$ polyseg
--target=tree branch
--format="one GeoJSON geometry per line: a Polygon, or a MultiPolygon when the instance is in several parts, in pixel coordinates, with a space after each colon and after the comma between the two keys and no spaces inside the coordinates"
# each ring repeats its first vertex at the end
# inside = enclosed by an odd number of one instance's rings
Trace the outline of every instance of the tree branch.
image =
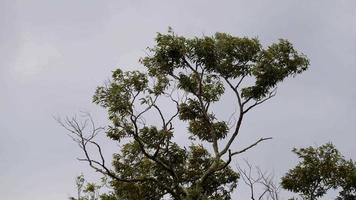
{"type": "MultiPolygon", "coordinates": [[[[275,96],[276,94],[277,93],[273,92],[271,93],[270,94],[270,95],[264,99],[259,101],[257,101],[246,109],[246,110],[243,111],[243,114],[247,113],[247,112],[256,106],[261,104],[275,96]]],[[[247,101],[246,102],[247,104],[247,101]]]]}
{"type": "Polygon", "coordinates": [[[221,156],[225,154],[230,148],[231,145],[239,133],[239,130],[241,126],[243,118],[244,113],[243,112],[243,106],[241,102],[241,98],[239,93],[238,91],[227,78],[224,77],[224,79],[228,84],[235,94],[237,98],[238,102],[239,110],[240,110],[239,117],[237,123],[235,127],[235,129],[232,135],[223,149],[219,154],[221,156]]]}
{"type": "Polygon", "coordinates": [[[269,138],[260,138],[259,140],[245,148],[239,151],[233,152],[231,155],[233,156],[239,154],[240,154],[250,149],[255,146],[259,143],[266,140],[272,139],[272,137],[267,137],[269,138]]]}

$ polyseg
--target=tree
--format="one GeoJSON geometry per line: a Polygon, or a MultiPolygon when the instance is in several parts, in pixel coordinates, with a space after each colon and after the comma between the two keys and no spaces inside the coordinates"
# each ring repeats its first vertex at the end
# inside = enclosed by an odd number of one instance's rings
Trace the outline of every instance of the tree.
{"type": "Polygon", "coordinates": [[[65,120],[60,123],[70,131],[72,137],[84,152],[84,158],[79,160],[88,162],[91,167],[112,179],[111,183],[120,199],[161,199],[166,198],[180,200],[231,199],[230,194],[236,187],[239,176],[229,165],[233,157],[250,149],[259,143],[272,138],[261,138],[249,146],[236,151],[232,150],[232,144],[239,134],[242,122],[249,111],[276,95],[276,85],[288,77],[294,76],[306,70],[309,63],[307,58],[295,50],[290,42],[282,40],[264,49],[257,39],[235,37],[224,33],[217,33],[213,36],[198,38],[187,38],[175,35],[171,30],[166,34],[157,34],[156,45],[149,49],[148,55],[140,60],[147,72],[133,71],[124,72],[120,69],[113,71],[111,82],[96,89],[93,101],[108,110],[108,117],[112,123],[105,130],[109,138],[122,144],[121,152],[115,153],[112,160],[113,169],[107,166],[100,145],[93,140],[102,128],[96,128],[90,117],[91,130],[87,131],[87,126],[74,118],[65,120]],[[217,118],[213,108],[220,101],[226,90],[230,91],[236,101],[237,112],[231,114],[230,120],[217,118]],[[185,137],[174,129],[186,122],[188,128],[190,145],[179,145],[173,137],[185,137]],[[99,159],[94,159],[88,150],[91,145],[98,150],[99,159]]]}
{"type": "Polygon", "coordinates": [[[356,197],[356,166],[352,160],[346,161],[332,143],[328,143],[316,148],[312,147],[296,149],[295,147],[292,151],[302,160],[297,166],[292,169],[283,177],[281,183],[283,188],[301,194],[303,198],[310,200],[314,200],[319,198],[326,194],[329,189],[335,189],[339,187],[341,190],[338,199],[347,199],[354,200],[356,197]]]}

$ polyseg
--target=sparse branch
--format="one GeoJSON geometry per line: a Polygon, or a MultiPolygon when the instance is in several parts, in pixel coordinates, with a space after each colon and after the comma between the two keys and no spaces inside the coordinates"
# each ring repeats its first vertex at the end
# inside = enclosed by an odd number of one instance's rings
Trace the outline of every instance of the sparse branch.
{"type": "MultiPolygon", "coordinates": [[[[91,123],[91,128],[90,132],[87,137],[84,133],[86,126],[80,125],[79,121],[75,117],[71,118],[71,119],[67,117],[63,122],[60,118],[56,118],[57,122],[68,131],[70,132],[69,136],[77,143],[83,151],[85,158],[78,158],[79,162],[80,161],[88,162],[89,166],[98,172],[102,174],[120,182],[134,183],[151,181],[154,182],[174,196],[178,197],[176,193],[169,187],[163,184],[155,178],[151,177],[146,177],[134,178],[128,179],[119,177],[106,166],[104,156],[101,148],[99,144],[92,140],[101,130],[105,129],[102,127],[96,128],[94,123],[90,115],[86,113],[86,117],[87,117],[91,123]],[[88,151],[88,143],[89,143],[97,147],[98,153],[100,157],[100,161],[92,159],[88,151]]],[[[85,122],[81,124],[86,124],[85,122]]]]}
{"type": "MultiPolygon", "coordinates": [[[[233,91],[238,101],[238,105],[240,109],[240,112],[239,117],[237,121],[235,129],[233,133],[225,147],[220,153],[220,155],[224,155],[228,150],[235,139],[239,133],[239,131],[243,118],[244,114],[245,114],[254,107],[263,103],[269,99],[275,96],[277,90],[273,90],[269,95],[269,96],[264,99],[260,101],[256,101],[255,103],[244,110],[244,106],[253,98],[249,98],[242,102],[241,99],[239,92],[236,86],[239,86],[244,77],[242,77],[239,82],[235,87],[228,78],[223,78],[233,91]]],[[[235,155],[246,151],[251,148],[255,146],[260,142],[264,140],[270,139],[272,138],[261,138],[260,140],[246,148],[240,151],[232,153],[232,155],[235,155]]]]}
{"type": "Polygon", "coordinates": [[[242,107],[243,107],[252,99],[254,98],[250,97],[246,99],[244,99],[246,100],[242,102],[242,107]]]}
{"type": "Polygon", "coordinates": [[[261,168],[257,168],[259,176],[261,177],[260,183],[265,186],[265,192],[267,192],[269,193],[268,197],[269,196],[271,200],[277,200],[279,199],[280,185],[274,183],[273,178],[274,180],[274,175],[272,174],[268,174],[264,173],[259,169],[261,168]]]}
{"type": "Polygon", "coordinates": [[[134,117],[136,122],[137,122],[138,119],[144,114],[151,109],[157,100],[158,98],[158,96],[155,96],[155,97],[149,105],[148,107],[147,107],[142,111],[135,116],[133,113],[130,115],[134,117]]]}
{"type": "MultiPolygon", "coordinates": [[[[256,101],[255,103],[250,106],[245,110],[244,109],[243,114],[247,113],[247,112],[256,106],[261,104],[270,99],[276,95],[276,90],[273,90],[267,97],[261,100],[256,101]]],[[[246,103],[248,102],[247,100],[246,103]]]]}
{"type": "Polygon", "coordinates": [[[224,155],[230,148],[231,145],[239,133],[240,128],[242,123],[244,113],[243,112],[243,106],[241,102],[241,98],[239,93],[237,89],[228,79],[229,78],[224,78],[224,79],[233,91],[234,92],[236,97],[238,101],[239,111],[240,111],[238,119],[236,124],[235,129],[232,135],[223,149],[219,154],[220,154],[220,156],[224,155]]]}
{"type": "Polygon", "coordinates": [[[279,198],[279,193],[280,187],[274,183],[273,178],[274,178],[273,174],[270,174],[264,173],[259,169],[261,168],[256,167],[256,172],[254,172],[252,165],[246,160],[244,158],[244,163],[247,169],[243,169],[240,165],[237,165],[237,169],[241,176],[241,178],[245,184],[249,187],[250,191],[250,196],[251,200],[255,200],[256,199],[260,200],[264,199],[269,200],[269,199],[274,200],[278,200],[279,198]]]}
{"type": "MultiPolygon", "coordinates": [[[[241,113],[240,111],[240,115],[242,114],[243,108],[241,97],[239,93],[238,88],[232,84],[230,80],[229,79],[224,77],[225,82],[226,82],[233,91],[238,101],[238,105],[240,109],[241,113]]],[[[241,81],[243,80],[242,78],[241,81]]],[[[237,87],[238,85],[239,85],[238,83],[237,87]]]]}
{"type": "Polygon", "coordinates": [[[244,79],[247,75],[243,75],[240,79],[239,81],[234,88],[237,90],[240,85],[243,81],[244,79]]]}
{"type": "Polygon", "coordinates": [[[257,180],[255,180],[251,175],[252,171],[252,167],[245,159],[245,164],[247,165],[248,169],[248,171],[247,171],[243,169],[238,165],[237,164],[237,168],[240,174],[242,179],[247,186],[248,186],[250,190],[251,200],[255,200],[255,183],[259,181],[257,180]]]}
{"type": "Polygon", "coordinates": [[[152,104],[153,107],[157,110],[162,121],[162,128],[165,129],[166,127],[166,123],[165,119],[161,110],[156,104],[152,104]]]}
{"type": "Polygon", "coordinates": [[[136,94],[133,93],[133,91],[129,91],[130,95],[131,94],[132,99],[130,102],[131,109],[130,107],[131,114],[134,114],[134,112],[137,112],[135,108],[135,105],[134,104],[138,96],[140,95],[141,91],[136,92],[136,94]]]}
{"type": "Polygon", "coordinates": [[[223,165],[219,168],[215,171],[218,171],[225,169],[231,162],[232,160],[232,155],[231,150],[227,151],[229,152],[228,159],[224,164],[225,165],[223,165]]]}
{"type": "Polygon", "coordinates": [[[101,160],[102,166],[105,166],[105,160],[103,155],[102,150],[99,144],[95,142],[90,140],[89,142],[97,147],[101,160]]]}
{"type": "MultiPolygon", "coordinates": [[[[178,100],[173,98],[173,92],[177,90],[176,84],[175,83],[170,93],[165,93],[166,96],[170,98],[169,99],[175,104],[177,110],[176,111],[167,121],[166,124],[167,127],[169,124],[172,126],[172,121],[178,116],[179,112],[179,102],[180,100],[178,92],[177,91],[178,99],[178,100]]],[[[171,127],[168,129],[170,130],[173,128],[171,127]]]]}
{"type": "Polygon", "coordinates": [[[83,151],[85,158],[80,158],[77,160],[88,162],[90,167],[101,173],[110,177],[118,181],[127,182],[141,182],[149,180],[148,178],[132,179],[127,179],[121,178],[115,175],[110,169],[106,167],[104,157],[100,145],[93,140],[97,134],[105,128],[102,127],[96,128],[92,119],[90,115],[86,114],[87,120],[91,121],[91,129],[88,135],[84,133],[87,123],[80,123],[75,117],[71,118],[66,117],[64,121],[58,118],[56,119],[58,123],[71,133],[68,135],[80,146],[83,151]],[[101,160],[99,161],[92,159],[88,151],[88,143],[95,145],[98,150],[99,155],[101,160]]]}
{"type": "Polygon", "coordinates": [[[235,108],[234,112],[230,115],[227,121],[228,125],[230,126],[229,129],[232,129],[236,123],[236,117],[235,116],[237,112],[237,109],[235,108]]]}
{"type": "Polygon", "coordinates": [[[231,155],[233,156],[239,154],[240,154],[250,149],[255,146],[259,143],[266,140],[272,139],[272,137],[267,137],[269,138],[261,138],[254,143],[243,149],[232,153],[231,155]]]}
{"type": "Polygon", "coordinates": [[[178,101],[174,101],[176,104],[177,111],[175,112],[167,122],[166,125],[171,124],[174,118],[178,116],[179,112],[179,105],[178,101]]]}

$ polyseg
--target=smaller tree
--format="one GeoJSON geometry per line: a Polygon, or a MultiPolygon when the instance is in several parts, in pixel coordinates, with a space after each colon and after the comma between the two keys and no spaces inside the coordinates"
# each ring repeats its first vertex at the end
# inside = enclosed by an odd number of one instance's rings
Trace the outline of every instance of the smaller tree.
{"type": "Polygon", "coordinates": [[[341,188],[339,198],[343,199],[349,195],[349,199],[355,200],[355,165],[351,160],[347,162],[331,142],[316,148],[312,147],[298,149],[294,148],[292,151],[302,160],[296,167],[292,169],[283,177],[281,183],[283,188],[293,192],[299,193],[304,199],[313,200],[320,198],[330,189],[335,189],[339,187],[341,188]]]}

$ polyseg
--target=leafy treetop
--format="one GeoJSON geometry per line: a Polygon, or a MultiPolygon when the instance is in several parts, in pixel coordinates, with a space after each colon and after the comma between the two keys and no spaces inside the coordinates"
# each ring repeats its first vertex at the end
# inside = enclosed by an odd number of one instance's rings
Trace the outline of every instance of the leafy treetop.
{"type": "Polygon", "coordinates": [[[317,148],[311,147],[298,149],[294,148],[293,151],[302,161],[295,167],[288,172],[282,179],[282,187],[288,190],[301,194],[306,199],[311,200],[315,200],[326,194],[329,189],[340,189],[339,197],[336,199],[352,200],[356,199],[356,164],[351,160],[346,160],[335,147],[332,143],[328,143],[317,148]]]}

